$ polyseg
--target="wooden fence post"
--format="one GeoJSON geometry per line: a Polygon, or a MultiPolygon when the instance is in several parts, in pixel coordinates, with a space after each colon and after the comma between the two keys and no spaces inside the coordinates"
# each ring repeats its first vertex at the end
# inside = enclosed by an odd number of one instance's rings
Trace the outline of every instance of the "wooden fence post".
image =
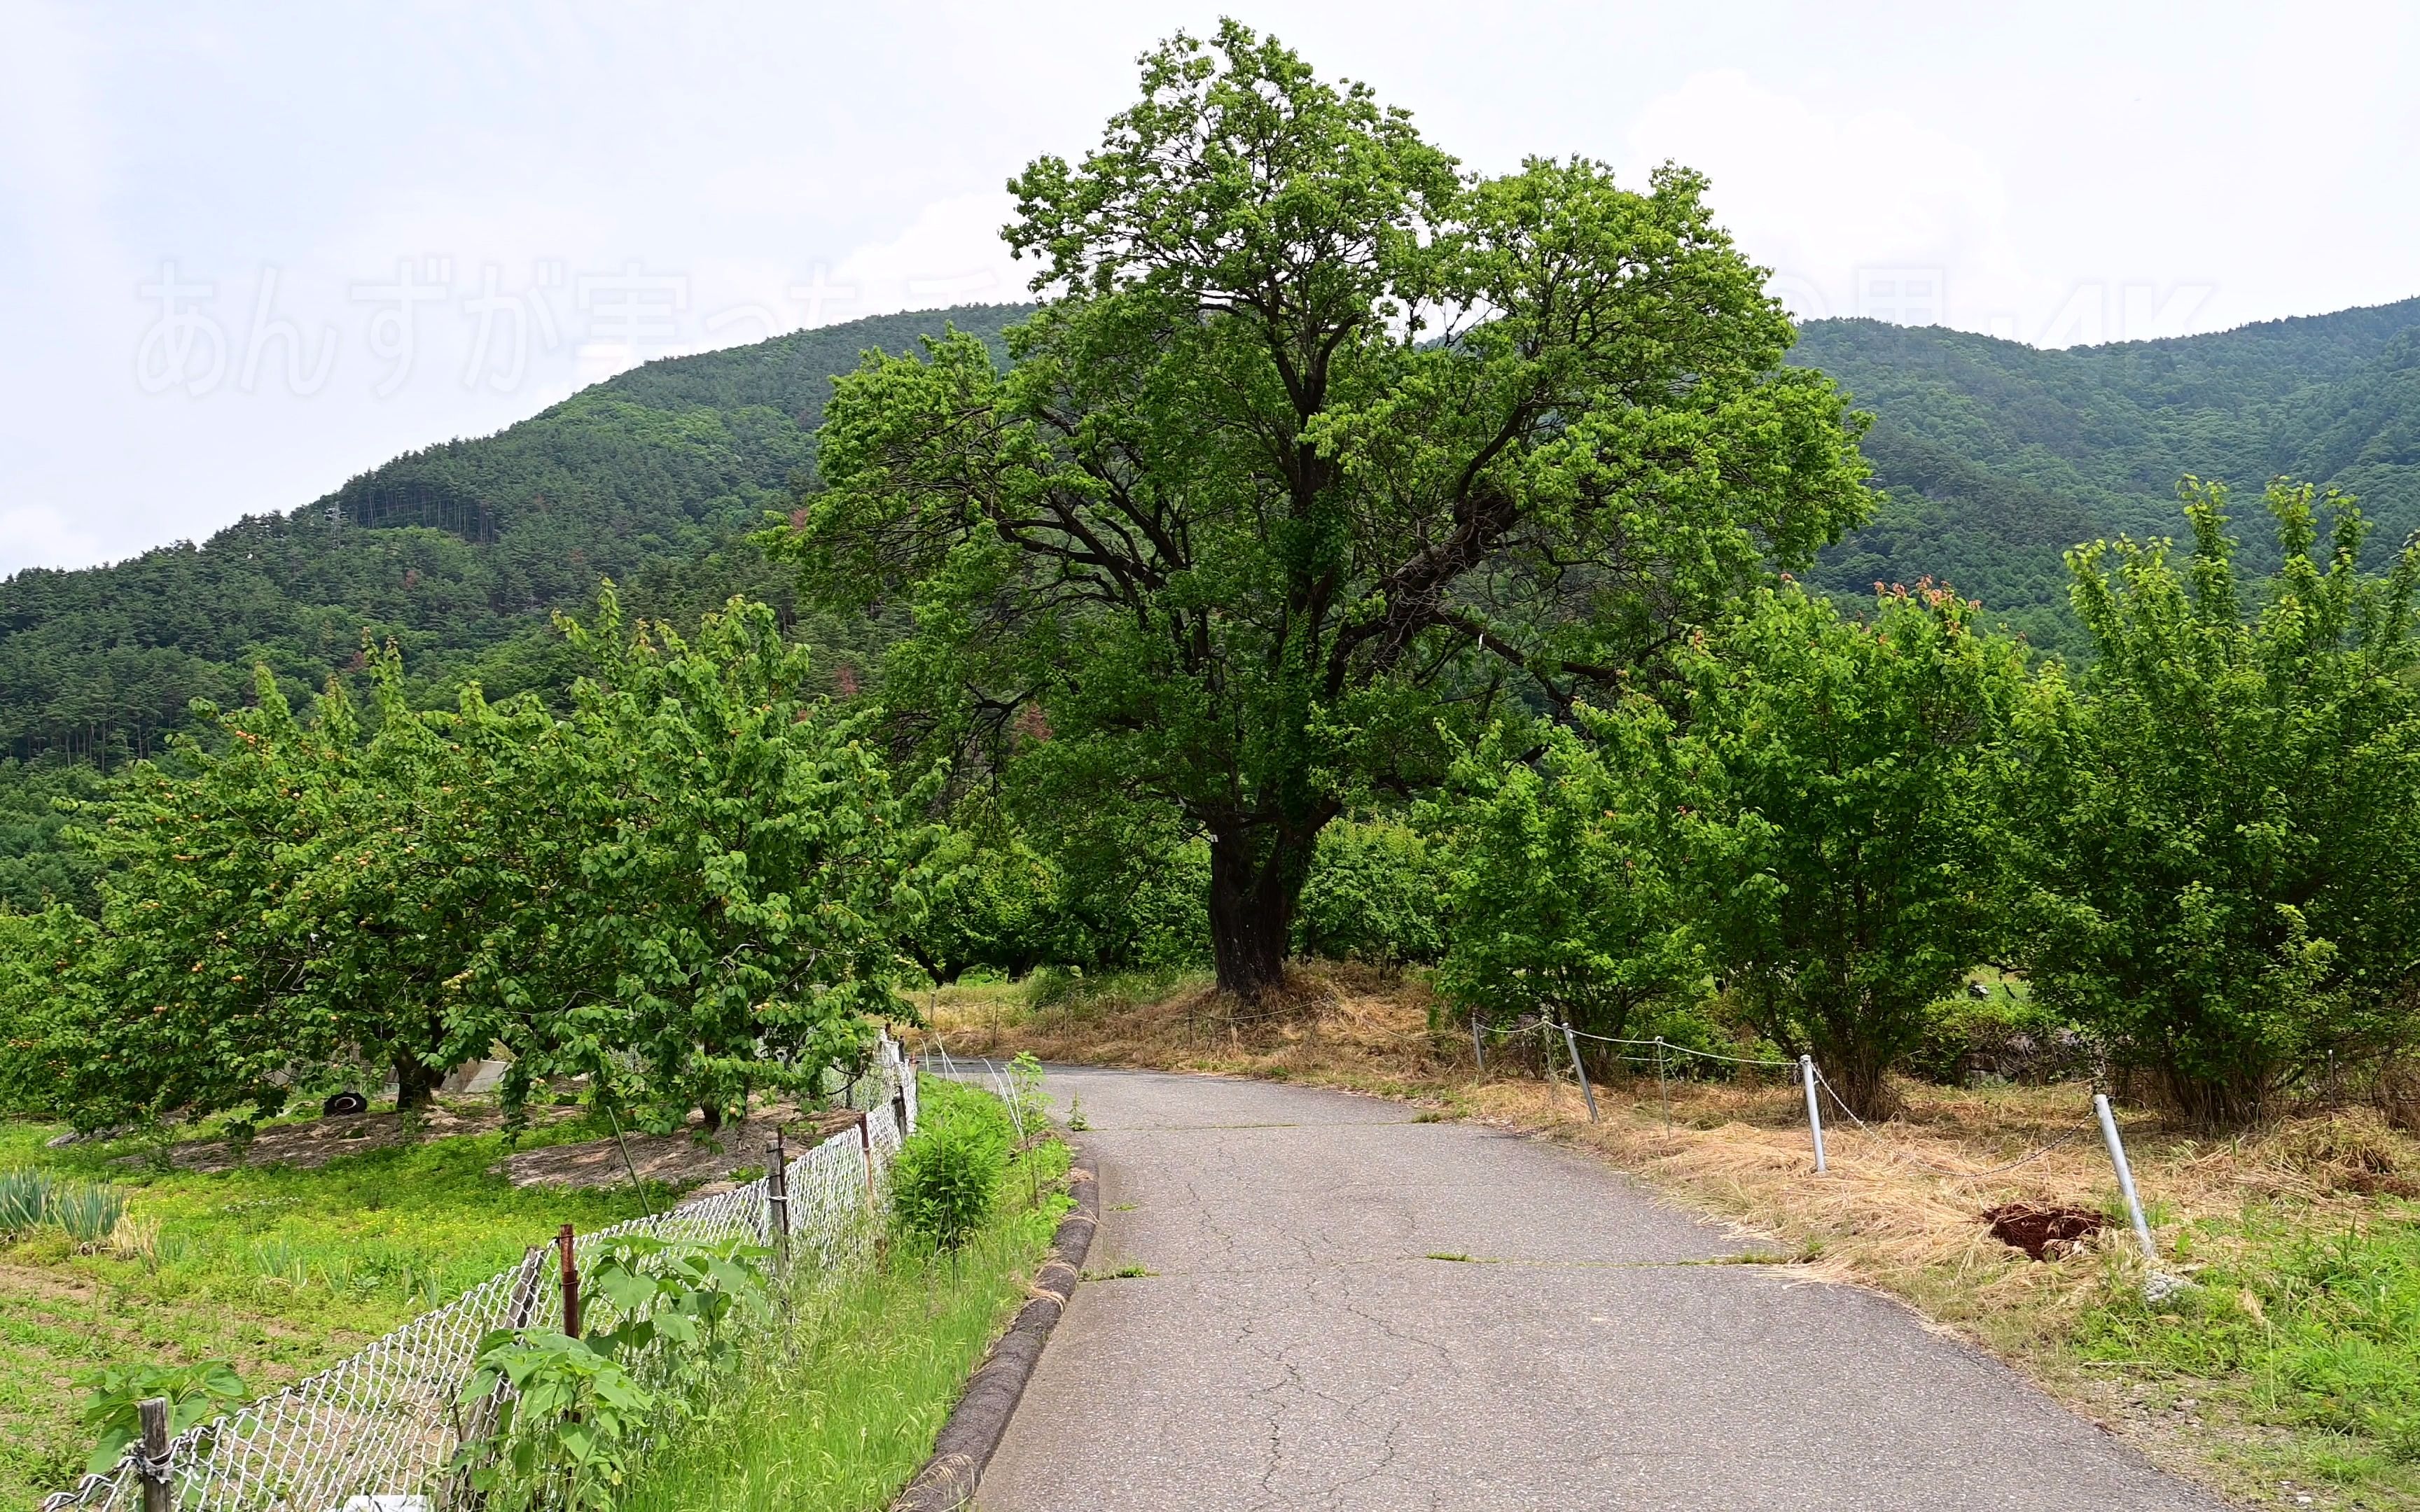
{"type": "Polygon", "coordinates": [[[166,1397],[149,1397],[137,1402],[142,1454],[141,1490],[144,1512],[171,1512],[172,1495],[167,1462],[171,1404],[166,1397]]]}

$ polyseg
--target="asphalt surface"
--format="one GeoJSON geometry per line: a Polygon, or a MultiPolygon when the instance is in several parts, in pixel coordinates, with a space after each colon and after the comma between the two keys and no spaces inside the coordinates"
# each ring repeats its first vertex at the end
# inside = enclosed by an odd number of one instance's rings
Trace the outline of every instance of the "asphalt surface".
{"type": "Polygon", "coordinates": [[[1102,1220],[1078,1286],[980,1488],[984,1512],[1650,1508],[1662,1512],[2004,1509],[2223,1511],[2224,1503],[2166,1475],[1993,1360],[1925,1329],[1908,1309],[1868,1292],[1737,1259],[1754,1245],[1664,1203],[1613,1171],[1546,1145],[1472,1125],[1418,1122],[1404,1105],[1333,1092],[1208,1077],[1054,1068],[1047,1084],[1062,1111],[1079,1097],[1101,1181],[1102,1220]]]}

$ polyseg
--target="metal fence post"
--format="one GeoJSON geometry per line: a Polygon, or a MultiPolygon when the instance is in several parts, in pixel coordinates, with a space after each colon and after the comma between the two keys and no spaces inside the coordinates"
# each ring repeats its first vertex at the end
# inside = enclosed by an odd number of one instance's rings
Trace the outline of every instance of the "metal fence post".
{"type": "Polygon", "coordinates": [[[2138,1196],[2129,1163],[2107,1096],[2097,1092],[2094,1099],[2096,1113],[2128,1210],[2132,1227],[2148,1260],[2156,1266],[2160,1257],[2138,1196]]]}
{"type": "Polygon", "coordinates": [[[1817,1173],[1822,1175],[1827,1171],[1826,1154],[1817,1093],[1816,1074],[1810,1055],[1801,1055],[1800,1065],[1812,1141],[1817,1173]]]}
{"type": "Polygon", "coordinates": [[[1474,1055],[1478,1074],[1483,1077],[1485,1071],[1485,1064],[1482,1037],[1477,1014],[1474,1011],[1469,1020],[1471,1037],[1474,1048],[1474,1055]]]}
{"type": "Polygon", "coordinates": [[[787,1157],[783,1131],[777,1127],[768,1149],[773,1159],[767,1181],[768,1218],[778,1268],[786,1271],[789,1259],[790,1225],[786,1179],[787,1157]]]}
{"type": "Polygon", "coordinates": [[[1598,1112],[1591,1087],[1577,1048],[1575,1035],[1566,1020],[1561,1026],[1575,1074],[1585,1099],[1590,1122],[1598,1121],[1598,1112]]]}
{"type": "Polygon", "coordinates": [[[171,1512],[172,1498],[167,1459],[170,1441],[169,1430],[171,1405],[166,1396],[146,1398],[137,1403],[141,1447],[140,1473],[143,1512],[171,1512]]]}
{"type": "Polygon", "coordinates": [[[1654,1041],[1655,1059],[1659,1085],[1659,1095],[1664,1121],[1668,1129],[1671,1123],[1664,1038],[1659,1035],[1654,1041]]]}
{"type": "Polygon", "coordinates": [[[561,1226],[557,1239],[559,1255],[564,1334],[573,1338],[580,1337],[582,1323],[582,1304],[580,1280],[577,1268],[574,1226],[566,1223],[561,1226]]]}

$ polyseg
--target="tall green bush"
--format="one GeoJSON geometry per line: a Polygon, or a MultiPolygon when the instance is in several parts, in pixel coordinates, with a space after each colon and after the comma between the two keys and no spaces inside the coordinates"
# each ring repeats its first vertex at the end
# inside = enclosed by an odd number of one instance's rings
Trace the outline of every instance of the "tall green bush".
{"type": "Polygon", "coordinates": [[[1443,953],[1446,939],[1445,878],[1423,836],[1408,825],[1384,821],[1337,820],[1323,830],[1297,906],[1295,945],[1301,954],[1389,964],[1434,962],[1443,953]]]}
{"type": "Polygon", "coordinates": [[[2194,546],[2180,566],[2164,543],[2100,542],[2069,554],[2075,606],[2099,649],[2077,699],[2055,705],[2034,731],[2041,777],[2032,821],[2031,864],[2042,887],[2030,970],[2038,998],[2094,1026],[2118,1062],[2137,1068],[2186,1117],[2215,1127],[2254,1119],[2332,1059],[2347,1067],[2412,1042],[2420,1019],[2420,960],[2412,923],[2420,914],[2420,702],[2413,634],[2420,543],[2408,544],[2382,576],[2359,567],[2368,525],[2350,500],[2280,482],[2266,492],[2284,565],[2248,620],[2220,487],[2188,479],[2182,488],[2194,546]],[[2333,517],[2323,544],[2319,513],[2333,517]]]}
{"type": "Polygon", "coordinates": [[[1672,801],[1690,870],[1692,932],[1740,1009],[1777,1045],[1813,1053],[1844,1100],[1863,1117],[1888,1110],[1887,1074],[1925,1036],[1930,1005],[1960,989],[1970,966],[2008,946],[2008,806],[2018,777],[2009,729],[2036,694],[2018,644],[1978,629],[1977,606],[1940,587],[1884,592],[1864,622],[1794,588],[1763,594],[1736,624],[1683,654],[1689,724],[1672,748],[1672,801]]]}
{"type": "Polygon", "coordinates": [[[1690,994],[1705,975],[1683,909],[1672,810],[1661,778],[1672,728],[1661,713],[1642,700],[1614,715],[1576,710],[1588,734],[1567,728],[1499,727],[1456,764],[1447,795],[1429,813],[1442,851],[1456,927],[1437,977],[1448,999],[1492,1021],[1530,1014],[1569,1023],[1585,1032],[1625,1038],[1640,1010],[1690,994]]]}
{"type": "Polygon", "coordinates": [[[998,1101],[953,1087],[925,1104],[929,1117],[901,1149],[891,1174],[893,1221],[902,1231],[932,1244],[941,1252],[954,1253],[977,1232],[996,1203],[1005,1175],[1009,1132],[1005,1114],[998,1101]]]}

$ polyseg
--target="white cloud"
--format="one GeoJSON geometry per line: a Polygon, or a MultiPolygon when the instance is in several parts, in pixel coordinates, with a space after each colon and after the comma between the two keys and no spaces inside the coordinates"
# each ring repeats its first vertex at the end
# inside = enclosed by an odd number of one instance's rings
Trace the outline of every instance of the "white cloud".
{"type": "Polygon", "coordinates": [[[66,510],[51,505],[21,505],[0,508],[0,578],[29,566],[73,567],[89,564],[101,559],[104,548],[97,534],[70,523],[66,510]]]}
{"type": "Polygon", "coordinates": [[[1981,326],[1975,311],[2005,301],[2024,277],[2008,238],[2009,194],[1992,162],[1967,146],[1897,111],[1870,110],[1839,116],[1817,110],[1796,97],[1765,88],[1737,69],[1700,73],[1644,106],[1628,133],[1628,169],[1641,177],[1654,163],[1672,159],[1708,175],[1715,209],[1750,255],[1774,269],[1777,292],[1805,316],[1858,314],[1858,270],[1946,268],[1949,273],[1948,323],[1981,326]]]}
{"type": "Polygon", "coordinates": [[[2012,193],[1990,156],[1958,137],[1894,109],[1823,112],[1795,96],[1766,88],[1738,69],[1700,73],[1645,105],[1628,133],[1626,169],[1641,177],[1652,164],[1672,159],[1709,175],[1714,206],[1748,255],[1775,270],[1773,291],[1802,317],[1866,315],[1910,323],[1947,325],[2046,345],[2181,334],[2206,328],[2210,285],[2187,280],[2158,283],[2042,265],[2020,244],[2012,193]]]}
{"type": "Polygon", "coordinates": [[[830,270],[830,284],[852,291],[852,301],[833,304],[829,318],[842,319],[908,309],[937,308],[971,303],[1017,301],[1031,297],[1026,287],[1038,266],[1030,259],[1021,264],[1012,256],[999,231],[1013,219],[1014,201],[1003,192],[960,195],[926,206],[907,228],[892,239],[857,247],[830,270]]]}

